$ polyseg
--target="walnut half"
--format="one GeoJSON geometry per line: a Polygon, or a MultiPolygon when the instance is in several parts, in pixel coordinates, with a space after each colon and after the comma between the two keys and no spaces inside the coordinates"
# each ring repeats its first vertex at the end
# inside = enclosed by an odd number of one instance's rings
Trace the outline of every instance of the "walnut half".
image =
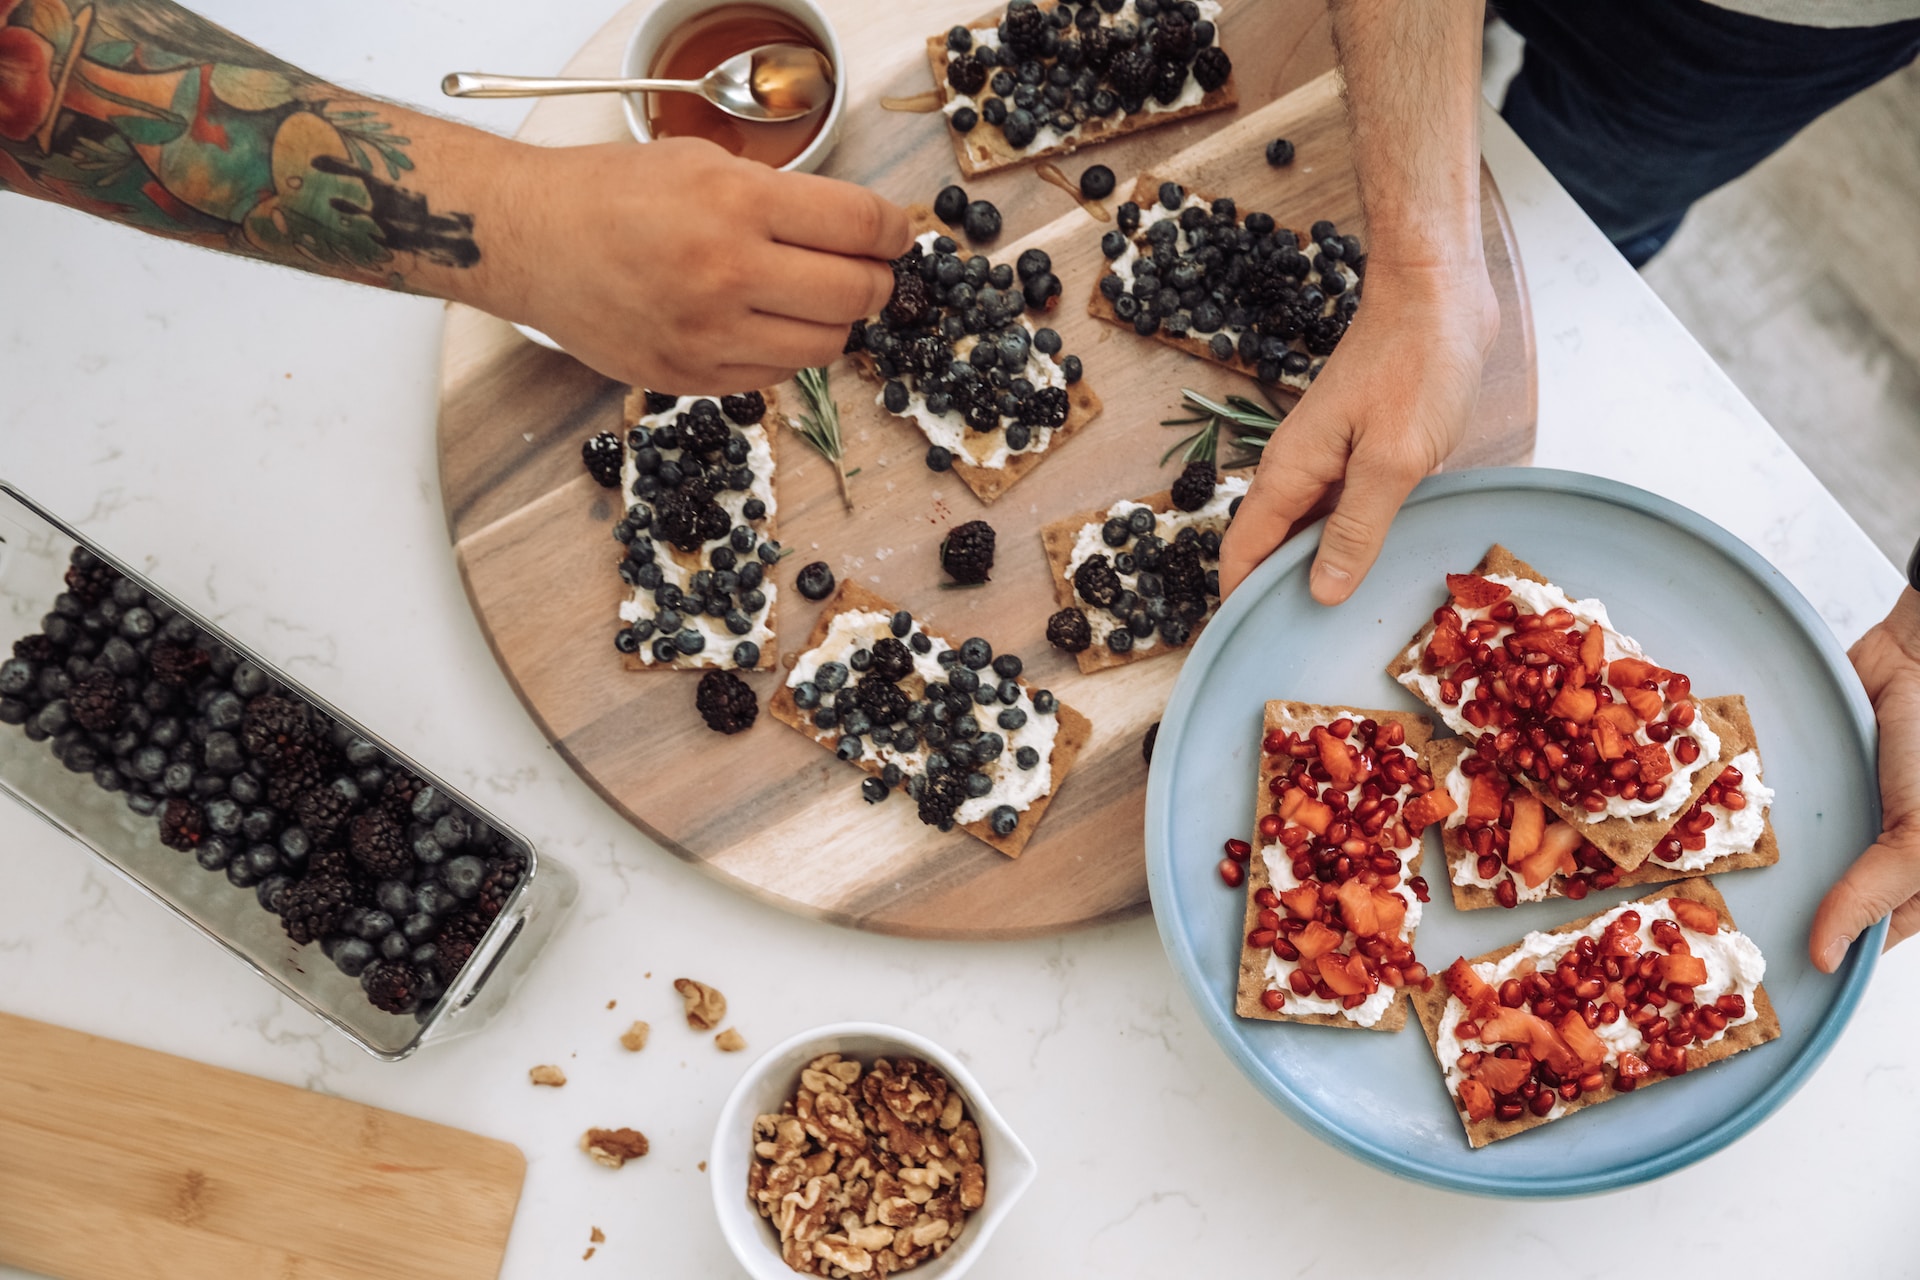
{"type": "Polygon", "coordinates": [[[636,1130],[624,1127],[616,1129],[591,1128],[584,1133],[580,1144],[582,1150],[598,1163],[610,1168],[621,1168],[628,1160],[643,1157],[648,1154],[649,1144],[645,1135],[636,1130]]]}
{"type": "Polygon", "coordinates": [[[717,989],[688,978],[675,979],[674,987],[683,1000],[686,1019],[690,1028],[702,1032],[715,1030],[725,1018],[727,1006],[726,997],[717,989]]]}

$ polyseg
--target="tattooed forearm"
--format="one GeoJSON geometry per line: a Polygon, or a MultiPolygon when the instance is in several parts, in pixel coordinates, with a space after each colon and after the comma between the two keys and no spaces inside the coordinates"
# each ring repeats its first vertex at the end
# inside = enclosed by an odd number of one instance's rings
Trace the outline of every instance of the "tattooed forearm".
{"type": "Polygon", "coordinates": [[[481,262],[473,214],[434,208],[436,192],[418,188],[414,128],[425,119],[325,84],[167,0],[0,0],[0,189],[49,199],[166,236],[369,282],[409,288],[422,267],[464,269],[481,262]]]}

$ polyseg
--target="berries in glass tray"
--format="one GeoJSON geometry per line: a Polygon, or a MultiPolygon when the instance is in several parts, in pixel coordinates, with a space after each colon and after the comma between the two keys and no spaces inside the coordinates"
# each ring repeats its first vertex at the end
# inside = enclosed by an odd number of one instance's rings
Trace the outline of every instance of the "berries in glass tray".
{"type": "Polygon", "coordinates": [[[18,726],[70,770],[89,774],[101,791],[121,795],[130,812],[155,824],[160,841],[254,895],[262,907],[277,914],[295,945],[317,942],[347,977],[363,977],[380,964],[392,966],[367,993],[379,1008],[425,1016],[460,967],[449,960],[418,969],[421,940],[446,931],[478,941],[524,874],[524,859],[505,838],[465,814],[374,745],[272,683],[263,672],[84,549],[74,550],[64,591],[38,631],[15,642],[12,658],[0,664],[0,722],[18,726]],[[446,854],[434,837],[444,822],[447,840],[479,863],[479,888],[465,899],[446,888],[436,867],[446,854]],[[414,905],[405,916],[381,909],[381,895],[398,891],[414,905]]]}
{"type": "Polygon", "coordinates": [[[983,520],[974,520],[953,528],[940,545],[940,557],[943,569],[958,583],[967,586],[988,582],[994,558],[996,535],[991,525],[983,520]]]}

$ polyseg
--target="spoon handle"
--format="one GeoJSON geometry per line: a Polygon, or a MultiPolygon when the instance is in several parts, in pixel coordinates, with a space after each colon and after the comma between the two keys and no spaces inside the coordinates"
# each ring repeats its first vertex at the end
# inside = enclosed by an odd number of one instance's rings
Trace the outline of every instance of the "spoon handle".
{"type": "Polygon", "coordinates": [[[440,84],[444,95],[460,98],[508,98],[610,92],[646,92],[677,91],[700,92],[700,82],[694,81],[639,79],[541,78],[507,76],[473,72],[459,72],[447,75],[440,84]]]}

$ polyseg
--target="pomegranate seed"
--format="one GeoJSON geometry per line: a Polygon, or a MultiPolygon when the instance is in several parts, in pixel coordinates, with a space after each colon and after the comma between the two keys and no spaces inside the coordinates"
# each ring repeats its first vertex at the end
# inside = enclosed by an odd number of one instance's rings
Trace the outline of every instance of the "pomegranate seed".
{"type": "Polygon", "coordinates": [[[1649,739],[1656,743],[1665,743],[1672,737],[1674,730],[1670,724],[1664,721],[1654,723],[1647,726],[1645,731],[1649,739]]]}
{"type": "Polygon", "coordinates": [[[1549,1114],[1558,1101],[1558,1095],[1555,1091],[1543,1089],[1537,1092],[1528,1102],[1528,1109],[1535,1117],[1543,1117],[1549,1114]]]}
{"type": "Polygon", "coordinates": [[[1269,928],[1261,928],[1252,931],[1247,935],[1246,942],[1249,947],[1262,950],[1270,948],[1277,937],[1277,930],[1269,928]]]}
{"type": "Polygon", "coordinates": [[[1258,833],[1263,840],[1272,840],[1280,835],[1283,825],[1283,821],[1277,813],[1262,815],[1257,825],[1258,833]]]}
{"type": "Polygon", "coordinates": [[[1673,673],[1665,685],[1665,692],[1668,699],[1676,703],[1684,702],[1689,698],[1691,690],[1691,683],[1689,677],[1681,673],[1673,673]]]}
{"type": "Polygon", "coordinates": [[[1281,1010],[1285,1003],[1286,997],[1284,993],[1276,989],[1268,989],[1261,992],[1260,1001],[1263,1007],[1269,1011],[1276,1012],[1281,1010]]]}
{"type": "Polygon", "coordinates": [[[1582,1091],[1581,1087],[1577,1081],[1570,1080],[1559,1085],[1556,1092],[1561,1100],[1571,1101],[1577,1098],[1582,1091]]]}
{"type": "MultiPolygon", "coordinates": [[[[1502,864],[1500,859],[1490,853],[1477,856],[1475,869],[1478,878],[1485,880],[1492,880],[1500,871],[1502,864]]],[[[1483,830],[1482,834],[1489,834],[1483,830]]]]}
{"type": "Polygon", "coordinates": [[[1333,721],[1327,726],[1327,730],[1334,738],[1344,740],[1351,734],[1355,722],[1349,717],[1342,717],[1333,721]]]}
{"type": "Polygon", "coordinates": [[[1256,916],[1256,926],[1262,929],[1277,930],[1281,922],[1281,917],[1277,911],[1269,908],[1262,908],[1256,916]]]}
{"type": "Polygon", "coordinates": [[[1275,890],[1269,886],[1262,886],[1254,895],[1255,904],[1265,910],[1277,909],[1280,904],[1280,900],[1275,890]]]}
{"type": "Polygon", "coordinates": [[[1730,1020],[1742,1018],[1746,1013],[1746,1002],[1744,997],[1738,993],[1727,993],[1719,998],[1715,1003],[1715,1009],[1726,1016],[1730,1020]]]}
{"type": "Polygon", "coordinates": [[[1275,730],[1266,734],[1262,741],[1262,751],[1267,754],[1276,754],[1288,749],[1291,735],[1281,730],[1275,730]]]}
{"type": "Polygon", "coordinates": [[[1683,765],[1690,765],[1698,760],[1700,752],[1699,742],[1690,737],[1675,739],[1671,749],[1676,760],[1683,765]]]}
{"type": "Polygon", "coordinates": [[[1514,882],[1510,877],[1501,880],[1495,889],[1495,895],[1498,905],[1504,908],[1513,908],[1517,906],[1518,898],[1514,882]]]}
{"type": "Polygon", "coordinates": [[[1650,1071],[1649,1064],[1639,1056],[1631,1052],[1621,1054],[1616,1068],[1615,1089],[1622,1092],[1631,1091],[1648,1078],[1650,1071]]]}
{"type": "Polygon", "coordinates": [[[1224,849],[1227,856],[1236,862],[1246,862],[1250,857],[1253,848],[1250,843],[1244,840],[1236,838],[1231,838],[1225,841],[1224,849]]]}
{"type": "Polygon", "coordinates": [[[1439,683],[1439,700],[1446,705],[1455,705],[1459,702],[1461,695],[1459,684],[1451,679],[1442,679],[1439,683]]]}
{"type": "Polygon", "coordinates": [[[1495,1111],[1496,1118],[1502,1121],[1518,1120],[1525,1111],[1525,1104],[1516,1101],[1497,1103],[1495,1111]]]}
{"type": "Polygon", "coordinates": [[[1677,730],[1683,730],[1691,726],[1697,715],[1696,705],[1691,702],[1682,702],[1672,708],[1667,717],[1669,723],[1677,730]]]}
{"type": "Polygon", "coordinates": [[[1589,883],[1586,878],[1577,876],[1567,880],[1563,887],[1563,892],[1568,899],[1576,901],[1584,899],[1589,891],[1589,883]]]}
{"type": "Polygon", "coordinates": [[[1656,781],[1643,784],[1641,791],[1642,799],[1649,802],[1656,801],[1663,796],[1667,788],[1667,784],[1662,781],[1656,781]]]}
{"type": "Polygon", "coordinates": [[[1312,977],[1302,969],[1295,969],[1289,976],[1289,985],[1295,993],[1303,996],[1313,994],[1315,990],[1315,983],[1312,977]]]}
{"type": "Polygon", "coordinates": [[[1425,903],[1430,902],[1428,882],[1421,876],[1414,876],[1407,882],[1409,887],[1420,902],[1425,903]]]}
{"type": "Polygon", "coordinates": [[[1525,1000],[1524,990],[1519,979],[1510,978],[1502,982],[1498,990],[1498,997],[1501,1004],[1508,1008],[1518,1008],[1525,1000]]]}
{"type": "Polygon", "coordinates": [[[1730,811],[1738,811],[1746,808],[1747,800],[1743,792],[1735,790],[1727,792],[1720,801],[1721,806],[1730,811]]]}
{"type": "Polygon", "coordinates": [[[1599,1018],[1602,1023],[1610,1025],[1618,1021],[1620,1014],[1620,1007],[1611,1000],[1601,1003],[1599,1010],[1599,1018]]]}
{"type": "Polygon", "coordinates": [[[1221,880],[1230,888],[1239,888],[1244,882],[1246,872],[1242,864],[1231,859],[1222,859],[1219,864],[1218,869],[1221,880]]]}
{"type": "Polygon", "coordinates": [[[1297,948],[1285,938],[1277,938],[1272,945],[1272,949],[1275,955],[1285,961],[1293,962],[1299,960],[1300,954],[1297,948]]]}

